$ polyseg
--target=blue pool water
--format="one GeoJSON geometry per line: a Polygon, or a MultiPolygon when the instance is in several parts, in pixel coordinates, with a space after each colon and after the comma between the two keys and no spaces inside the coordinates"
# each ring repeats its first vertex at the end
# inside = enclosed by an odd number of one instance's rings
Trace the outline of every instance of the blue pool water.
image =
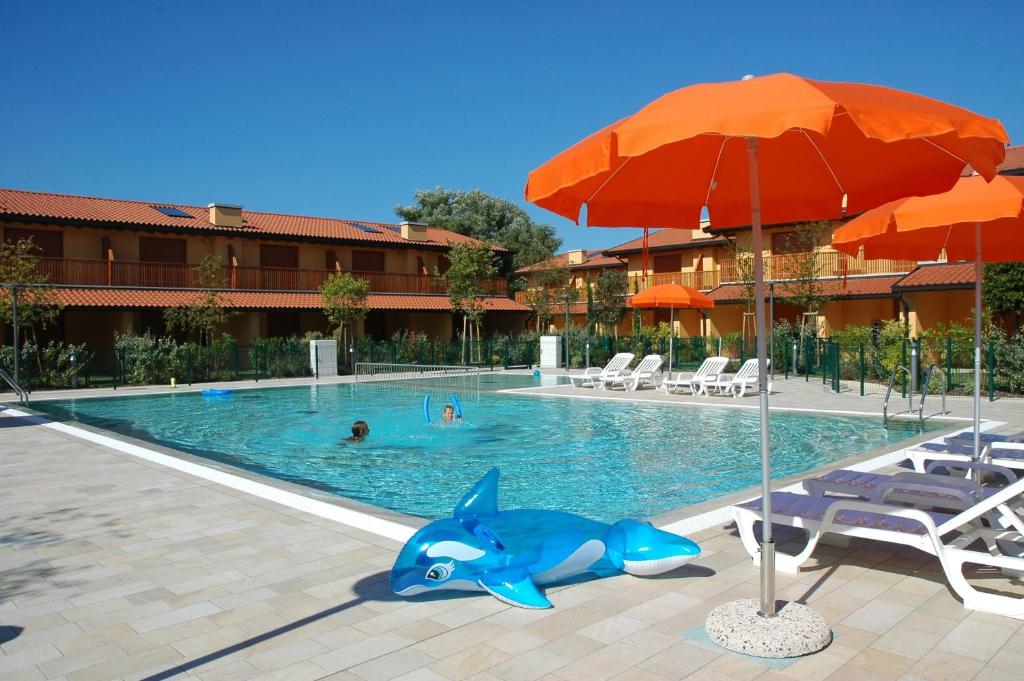
{"type": "MultiPolygon", "coordinates": [[[[568,510],[608,522],[624,516],[651,517],[679,507],[711,499],[759,483],[759,427],[757,410],[661,406],[650,404],[544,397],[498,392],[502,389],[540,385],[540,380],[527,376],[483,375],[480,391],[457,388],[466,421],[454,426],[423,423],[422,396],[430,392],[433,418],[436,423],[452,389],[413,383],[296,387],[237,391],[229,397],[207,397],[194,393],[38,402],[32,406],[62,420],[77,421],[259,473],[405,513],[434,518],[447,515],[464,492],[492,465],[502,469],[501,504],[505,508],[528,507],[568,510]],[[361,444],[340,444],[358,418],[369,422],[371,435],[361,444]]],[[[772,415],[773,465],[777,476],[791,475],[920,433],[918,425],[900,421],[886,427],[877,419],[780,412],[772,415]]]]}

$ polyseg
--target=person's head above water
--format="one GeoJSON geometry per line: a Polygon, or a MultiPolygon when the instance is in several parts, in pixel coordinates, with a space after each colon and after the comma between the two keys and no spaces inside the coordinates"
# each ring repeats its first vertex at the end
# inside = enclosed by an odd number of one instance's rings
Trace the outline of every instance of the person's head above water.
{"type": "Polygon", "coordinates": [[[353,439],[364,439],[370,432],[368,424],[364,421],[360,420],[355,422],[354,422],[351,428],[353,439]]]}
{"type": "Polygon", "coordinates": [[[455,417],[455,411],[453,406],[449,404],[446,404],[443,410],[443,420],[445,423],[452,422],[455,417]]]}

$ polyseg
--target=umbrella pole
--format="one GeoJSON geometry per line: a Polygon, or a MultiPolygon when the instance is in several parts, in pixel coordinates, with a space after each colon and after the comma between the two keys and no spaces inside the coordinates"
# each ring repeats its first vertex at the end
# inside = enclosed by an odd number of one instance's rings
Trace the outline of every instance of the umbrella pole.
{"type": "Polygon", "coordinates": [[[674,324],[674,307],[670,307],[670,337],[669,358],[668,375],[670,379],[673,366],[674,324]]]}
{"type": "Polygon", "coordinates": [[[764,617],[776,616],[774,548],[771,517],[771,466],[769,416],[769,404],[767,382],[766,337],[763,261],[758,158],[759,152],[758,139],[747,137],[748,149],[753,261],[754,268],[755,326],[758,363],[758,385],[760,416],[760,442],[762,473],[762,502],[763,514],[760,562],[760,614],[764,617]]]}
{"type": "MultiPolygon", "coordinates": [[[[981,337],[982,313],[982,283],[981,222],[975,222],[975,278],[974,305],[975,309],[974,342],[974,409],[973,460],[979,463],[981,454],[980,421],[981,399],[980,395],[981,387],[982,342],[981,337]]],[[[980,478],[980,472],[975,470],[975,476],[980,478]]]]}

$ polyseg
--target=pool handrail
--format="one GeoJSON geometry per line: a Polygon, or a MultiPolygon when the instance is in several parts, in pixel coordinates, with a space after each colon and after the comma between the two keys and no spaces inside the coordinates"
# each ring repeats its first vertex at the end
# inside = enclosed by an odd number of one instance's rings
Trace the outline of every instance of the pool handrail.
{"type": "Polygon", "coordinates": [[[12,389],[17,395],[19,403],[26,406],[28,405],[28,392],[23,389],[6,370],[0,367],[0,376],[12,389]]]}

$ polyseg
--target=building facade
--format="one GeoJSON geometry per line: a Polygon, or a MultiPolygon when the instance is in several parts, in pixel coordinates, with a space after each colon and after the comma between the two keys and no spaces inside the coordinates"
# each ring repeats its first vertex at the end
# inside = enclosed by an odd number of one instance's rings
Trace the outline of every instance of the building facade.
{"type": "MultiPolygon", "coordinates": [[[[7,243],[30,238],[37,247],[38,265],[55,287],[55,297],[63,307],[56,327],[46,332],[51,338],[108,348],[115,333],[164,333],[163,309],[193,303],[199,295],[196,266],[211,254],[223,259],[222,298],[234,313],[225,329],[243,344],[262,338],[328,331],[318,287],[334,272],[348,272],[369,282],[368,314],[354,332],[382,339],[402,329],[445,340],[452,338],[456,326],[444,286],[433,273],[447,271],[450,245],[477,241],[457,233],[413,223],[389,224],[250,211],[238,206],[214,203],[204,207],[0,189],[0,232],[7,243]]],[[[485,328],[489,331],[516,332],[524,327],[529,309],[508,297],[507,281],[503,277],[487,283],[485,328]]],[[[503,248],[492,246],[498,257],[508,255],[503,248]]]]}

